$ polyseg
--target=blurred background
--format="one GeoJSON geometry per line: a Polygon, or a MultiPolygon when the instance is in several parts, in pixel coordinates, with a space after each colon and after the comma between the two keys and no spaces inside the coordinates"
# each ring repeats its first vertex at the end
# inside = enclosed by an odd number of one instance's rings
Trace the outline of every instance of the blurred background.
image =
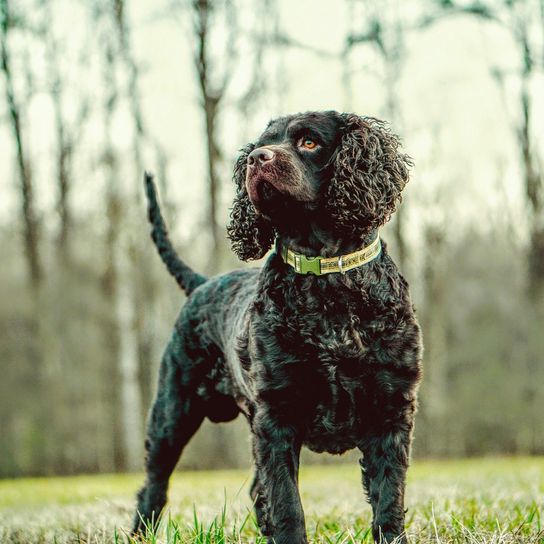
{"type": "MultiPolygon", "coordinates": [[[[172,238],[186,262],[211,275],[241,265],[230,252],[224,231],[232,196],[231,169],[238,149],[259,135],[271,117],[302,110],[337,109],[389,120],[416,164],[402,206],[382,235],[410,283],[425,339],[425,372],[414,446],[416,457],[544,454],[544,59],[544,2],[540,0],[297,0],[0,0],[0,365],[0,477],[137,470],[142,467],[145,418],[154,392],[159,361],[184,297],[162,265],[149,238],[142,189],[143,169],[155,172],[172,238]]],[[[241,418],[231,425],[204,425],[182,457],[182,467],[203,468],[246,466],[250,461],[246,423],[241,418]]],[[[304,454],[307,462],[332,462],[330,457],[304,454]]]]}

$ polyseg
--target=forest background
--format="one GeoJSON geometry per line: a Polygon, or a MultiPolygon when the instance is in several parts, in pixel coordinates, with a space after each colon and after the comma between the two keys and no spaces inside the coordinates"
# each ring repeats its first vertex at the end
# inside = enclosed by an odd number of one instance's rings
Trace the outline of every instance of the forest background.
{"type": "MultiPolygon", "coordinates": [[[[0,338],[0,477],[137,470],[142,466],[145,419],[155,389],[158,364],[184,297],[159,261],[148,235],[142,184],[144,168],[155,172],[173,241],[184,259],[201,272],[212,274],[242,266],[231,253],[224,233],[232,194],[231,173],[237,150],[260,133],[271,117],[299,111],[332,109],[379,117],[389,121],[416,164],[401,208],[382,234],[411,287],[425,338],[425,372],[413,452],[418,457],[544,454],[544,85],[544,2],[540,0],[343,0],[339,1],[237,0],[78,0],[0,0],[0,338]]],[[[241,418],[232,425],[205,425],[185,453],[180,466],[195,468],[240,467],[249,464],[247,429],[241,418]]],[[[305,455],[307,462],[333,462],[332,457],[305,455]]]]}

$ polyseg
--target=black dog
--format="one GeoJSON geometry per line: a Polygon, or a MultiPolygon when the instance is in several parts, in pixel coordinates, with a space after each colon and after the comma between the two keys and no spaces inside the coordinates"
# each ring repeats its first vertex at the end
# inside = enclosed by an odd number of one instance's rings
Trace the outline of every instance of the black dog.
{"type": "Polygon", "coordinates": [[[378,238],[378,228],[388,221],[408,180],[409,157],[399,152],[399,140],[379,120],[334,112],[296,114],[272,121],[256,143],[245,147],[233,171],[237,191],[227,232],[235,252],[242,260],[260,259],[276,241],[276,247],[262,269],[250,268],[207,279],[180,261],[168,240],[151,177],[146,177],[152,235],[164,262],[188,296],[162,361],[157,396],[150,416],[146,446],[147,481],[139,493],[134,531],[142,530],[142,521],[156,519],[164,506],[169,478],[182,451],[205,417],[215,422],[232,420],[242,411],[251,426],[256,472],[251,491],[261,532],[277,544],[307,543],[304,516],[297,486],[300,448],[305,445],[314,451],[340,453],[353,448],[361,449],[362,480],[373,511],[373,534],[376,541],[390,542],[397,537],[404,543],[404,491],[421,365],[421,340],[407,285],[378,238]]]}

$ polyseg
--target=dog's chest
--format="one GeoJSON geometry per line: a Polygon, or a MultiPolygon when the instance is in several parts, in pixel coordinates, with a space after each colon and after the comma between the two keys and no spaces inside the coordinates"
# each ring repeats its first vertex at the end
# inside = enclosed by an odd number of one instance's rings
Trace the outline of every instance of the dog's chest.
{"type": "MultiPolygon", "coordinates": [[[[355,447],[365,427],[365,416],[373,402],[373,393],[376,367],[372,363],[374,359],[369,332],[374,324],[361,318],[365,314],[348,307],[338,308],[336,313],[322,313],[321,318],[314,321],[312,326],[306,324],[307,330],[302,343],[307,349],[305,384],[314,394],[310,396],[313,404],[305,435],[305,445],[316,452],[341,453],[355,447]]],[[[304,327],[299,324],[299,330],[304,331],[304,327]]]]}
{"type": "Polygon", "coordinates": [[[401,305],[385,304],[379,294],[384,290],[368,289],[343,289],[341,284],[328,291],[314,283],[305,288],[276,290],[264,301],[252,323],[249,346],[249,359],[255,362],[253,383],[258,396],[273,405],[275,410],[293,420],[291,424],[304,426],[304,443],[312,450],[339,453],[357,446],[362,438],[383,415],[384,410],[393,397],[402,396],[416,377],[399,378],[397,362],[405,359],[404,351],[417,360],[417,351],[409,347],[416,341],[405,331],[410,314],[401,305]]]}
{"type": "Polygon", "coordinates": [[[316,372],[317,376],[309,377],[310,388],[313,384],[320,393],[314,398],[315,402],[308,422],[305,438],[305,444],[311,449],[318,452],[341,453],[356,446],[362,430],[362,421],[360,415],[366,411],[365,406],[369,401],[369,381],[364,375],[352,376],[345,372],[341,364],[320,361],[316,372]]]}

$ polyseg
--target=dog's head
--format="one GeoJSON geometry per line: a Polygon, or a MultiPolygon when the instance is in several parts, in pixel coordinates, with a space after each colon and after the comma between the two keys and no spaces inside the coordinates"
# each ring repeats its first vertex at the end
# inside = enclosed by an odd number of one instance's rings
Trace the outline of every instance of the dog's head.
{"type": "Polygon", "coordinates": [[[368,233],[386,223],[396,208],[401,192],[408,180],[410,159],[399,151],[399,138],[391,133],[385,124],[377,119],[330,111],[298,114],[280,118],[271,122],[256,143],[246,145],[238,159],[234,171],[236,191],[228,232],[234,252],[243,260],[260,259],[269,249],[275,236],[296,225],[312,223],[333,237],[351,238],[356,241],[362,240],[368,233]]]}

